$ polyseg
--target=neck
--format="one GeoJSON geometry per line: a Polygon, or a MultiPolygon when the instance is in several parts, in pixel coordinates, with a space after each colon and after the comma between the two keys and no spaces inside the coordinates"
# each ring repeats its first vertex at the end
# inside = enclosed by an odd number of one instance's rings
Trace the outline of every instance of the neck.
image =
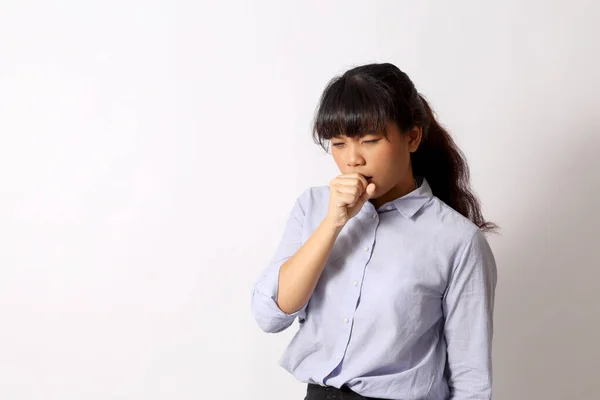
{"type": "Polygon", "coordinates": [[[377,209],[386,203],[392,201],[405,195],[415,190],[417,186],[416,180],[412,174],[409,174],[407,179],[400,182],[396,185],[389,191],[381,196],[369,200],[373,205],[377,209]]]}

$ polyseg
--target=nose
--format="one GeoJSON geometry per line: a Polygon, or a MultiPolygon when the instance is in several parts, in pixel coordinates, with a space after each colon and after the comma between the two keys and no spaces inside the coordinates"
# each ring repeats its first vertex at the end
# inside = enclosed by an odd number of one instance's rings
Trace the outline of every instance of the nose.
{"type": "Polygon", "coordinates": [[[365,164],[365,160],[363,156],[361,154],[358,148],[358,146],[353,145],[349,145],[348,148],[348,159],[347,164],[350,168],[351,167],[361,166],[365,164]]]}

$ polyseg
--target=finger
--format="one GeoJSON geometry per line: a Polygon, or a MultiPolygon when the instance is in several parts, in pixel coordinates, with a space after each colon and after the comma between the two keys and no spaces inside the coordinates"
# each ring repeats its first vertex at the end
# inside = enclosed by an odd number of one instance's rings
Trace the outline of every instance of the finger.
{"type": "Polygon", "coordinates": [[[362,188],[363,191],[366,190],[367,187],[369,183],[365,177],[365,176],[361,174],[357,174],[359,179],[363,185],[362,188]]]}
{"type": "Polygon", "coordinates": [[[357,173],[354,173],[350,174],[345,174],[338,176],[339,180],[337,181],[341,184],[347,184],[351,181],[353,185],[357,185],[361,187],[361,191],[364,191],[368,185],[368,183],[366,179],[363,175],[357,173]]]}
{"type": "Polygon", "coordinates": [[[336,185],[335,187],[337,191],[341,193],[350,194],[356,197],[359,197],[363,192],[362,188],[360,186],[352,185],[336,185]]]}
{"type": "Polygon", "coordinates": [[[355,196],[351,194],[337,192],[336,195],[336,200],[335,200],[338,207],[346,206],[350,204],[356,200],[356,196],[355,196]]]}

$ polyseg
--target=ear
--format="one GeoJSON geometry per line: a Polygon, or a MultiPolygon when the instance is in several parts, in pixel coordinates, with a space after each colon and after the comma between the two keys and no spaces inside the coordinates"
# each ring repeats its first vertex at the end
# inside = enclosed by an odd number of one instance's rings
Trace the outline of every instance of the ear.
{"type": "Polygon", "coordinates": [[[417,150],[420,144],[422,137],[422,127],[419,125],[415,125],[414,127],[409,130],[406,134],[407,138],[407,144],[409,152],[413,153],[417,150]]]}

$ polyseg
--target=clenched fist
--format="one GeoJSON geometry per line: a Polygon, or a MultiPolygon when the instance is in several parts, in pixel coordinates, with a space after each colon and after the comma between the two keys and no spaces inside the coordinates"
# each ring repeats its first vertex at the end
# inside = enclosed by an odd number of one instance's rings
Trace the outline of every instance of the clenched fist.
{"type": "Polygon", "coordinates": [[[337,227],[342,227],[359,212],[363,205],[371,198],[374,193],[376,188],[374,183],[369,183],[363,175],[356,173],[350,174],[341,174],[334,178],[330,183],[330,197],[327,218],[337,227]]]}

